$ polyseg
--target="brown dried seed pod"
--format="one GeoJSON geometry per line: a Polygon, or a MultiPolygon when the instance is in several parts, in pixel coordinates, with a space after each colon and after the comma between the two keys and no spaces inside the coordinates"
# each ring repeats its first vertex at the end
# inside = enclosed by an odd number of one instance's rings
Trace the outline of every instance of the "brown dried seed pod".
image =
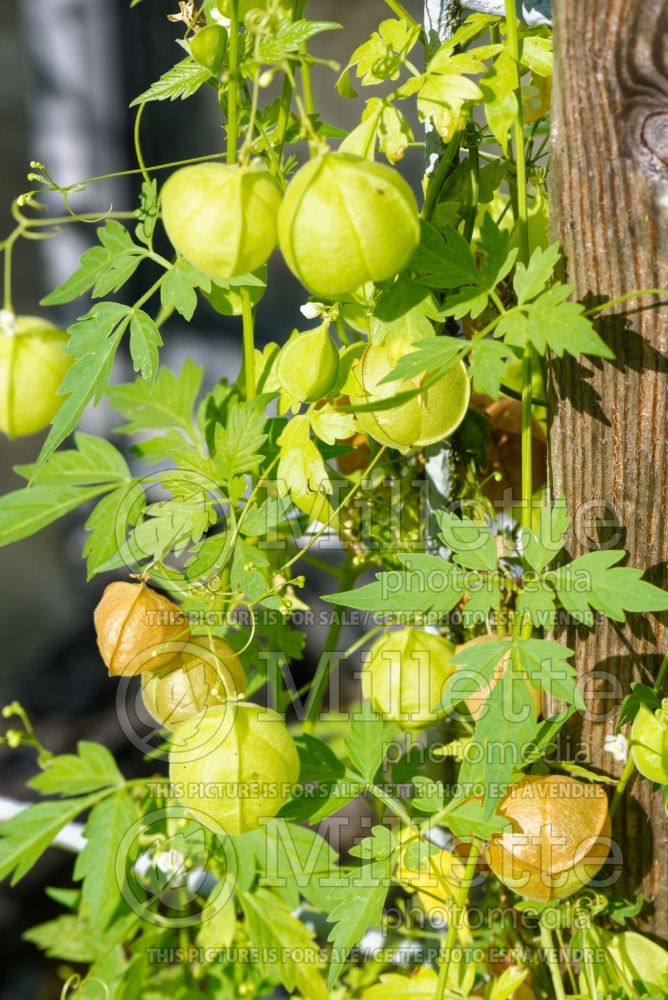
{"type": "Polygon", "coordinates": [[[181,610],[178,606],[143,583],[114,582],[107,587],[93,614],[99,650],[111,676],[131,676],[165,667],[181,650],[189,635],[181,610]]]}
{"type": "MultiPolygon", "coordinates": [[[[490,422],[490,435],[488,459],[489,472],[495,472],[501,475],[500,481],[488,478],[482,491],[492,502],[499,503],[507,499],[506,494],[509,490],[513,502],[518,502],[522,494],[521,471],[521,402],[506,397],[495,401],[491,397],[481,394],[471,394],[470,407],[486,414],[490,422]]],[[[546,482],[547,446],[545,434],[539,422],[532,417],[532,489],[535,494],[546,482]]]]}
{"type": "Polygon", "coordinates": [[[544,902],[557,898],[566,898],[587,884],[604,864],[609,851],[611,830],[607,796],[600,786],[560,775],[527,776],[512,787],[498,811],[513,824],[513,831],[493,837],[488,847],[488,855],[491,868],[501,882],[523,896],[544,902]]]}
{"type": "Polygon", "coordinates": [[[184,650],[164,668],[142,675],[142,694],[146,707],[153,717],[166,727],[172,728],[213,705],[220,705],[231,695],[243,695],[246,680],[243,666],[233,650],[224,640],[216,637],[201,636],[190,638],[184,650]]]}

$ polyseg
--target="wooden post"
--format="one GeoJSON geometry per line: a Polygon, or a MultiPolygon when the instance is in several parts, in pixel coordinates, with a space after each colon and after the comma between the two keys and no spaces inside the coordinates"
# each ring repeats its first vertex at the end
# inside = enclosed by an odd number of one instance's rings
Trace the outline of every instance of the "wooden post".
{"type": "MultiPolygon", "coordinates": [[[[592,304],[642,288],[668,288],[668,57],[667,52],[668,0],[554,0],[556,58],[551,183],[554,234],[563,244],[575,296],[592,304]]],[[[668,586],[668,308],[658,303],[667,296],[645,296],[617,307],[600,322],[600,333],[616,353],[617,362],[551,360],[549,393],[553,414],[550,463],[550,487],[553,497],[564,491],[574,523],[568,547],[572,557],[601,546],[628,549],[629,565],[648,570],[648,580],[659,586],[668,586]]],[[[668,642],[666,616],[637,616],[625,626],[599,622],[592,631],[567,628],[560,636],[576,650],[576,664],[590,712],[569,735],[589,745],[591,766],[618,776],[621,768],[603,748],[605,735],[612,732],[619,700],[634,679],[652,685],[668,642]]],[[[667,943],[668,937],[668,825],[659,793],[653,793],[650,782],[635,775],[612,832],[624,856],[624,874],[614,894],[630,896],[641,891],[652,904],[638,921],[638,928],[667,943]]]]}

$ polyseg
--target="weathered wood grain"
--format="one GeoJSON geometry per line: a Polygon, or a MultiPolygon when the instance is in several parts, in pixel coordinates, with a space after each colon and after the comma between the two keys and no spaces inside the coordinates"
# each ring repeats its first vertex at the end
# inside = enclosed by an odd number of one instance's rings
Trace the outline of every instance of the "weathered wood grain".
{"type": "MultiPolygon", "coordinates": [[[[554,0],[556,60],[551,183],[554,235],[563,242],[569,279],[577,297],[594,303],[642,288],[668,288],[668,0],[554,0]]],[[[550,396],[553,412],[549,485],[553,496],[565,491],[576,529],[568,542],[571,556],[602,545],[629,550],[629,564],[649,571],[648,578],[659,586],[668,586],[668,308],[658,296],[647,296],[618,307],[600,323],[600,332],[616,353],[616,363],[554,359],[550,366],[550,396]]],[[[576,662],[579,676],[593,681],[586,695],[594,717],[580,720],[571,735],[588,743],[592,766],[617,775],[621,769],[603,749],[604,736],[612,731],[619,697],[634,679],[652,684],[668,641],[667,621],[651,615],[622,627],[606,622],[578,635],[576,662]]],[[[624,854],[624,874],[614,891],[619,895],[642,891],[652,906],[637,926],[659,939],[668,942],[668,826],[659,794],[653,794],[650,782],[635,776],[628,801],[619,812],[613,833],[624,854]]],[[[573,645],[577,636],[568,628],[559,637],[573,645]]]]}

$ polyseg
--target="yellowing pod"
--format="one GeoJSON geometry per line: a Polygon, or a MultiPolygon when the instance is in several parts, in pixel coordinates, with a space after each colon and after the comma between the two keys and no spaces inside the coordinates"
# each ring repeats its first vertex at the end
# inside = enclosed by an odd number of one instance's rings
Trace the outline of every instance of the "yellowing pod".
{"type": "MultiPolygon", "coordinates": [[[[422,379],[403,380],[388,382],[382,381],[394,368],[385,345],[372,345],[367,348],[363,356],[353,367],[350,378],[356,385],[351,388],[350,401],[353,406],[362,407],[356,414],[359,427],[381,444],[401,449],[424,446],[441,441],[454,433],[466,414],[470,395],[470,385],[464,364],[459,362],[428,388],[418,392],[422,379]],[[374,404],[380,404],[377,408],[367,409],[374,404]],[[398,396],[396,404],[391,401],[398,396]]],[[[404,349],[408,353],[412,348],[409,343],[404,349]]]]}
{"type": "Polygon", "coordinates": [[[65,352],[64,348],[68,338],[64,332],[41,318],[28,316],[10,317],[0,332],[0,429],[10,438],[33,434],[46,428],[60,408],[66,397],[56,394],[63,378],[73,361],[73,357],[65,352]]]}
{"type": "Polygon", "coordinates": [[[313,159],[299,170],[288,187],[279,215],[279,243],[287,264],[308,291],[325,299],[334,299],[355,290],[368,281],[379,282],[393,277],[407,265],[419,243],[420,229],[416,199],[406,181],[393,168],[347,153],[326,153],[313,159]]]}
{"type": "Polygon", "coordinates": [[[203,163],[181,168],[169,177],[161,192],[162,217],[167,234],[175,249],[194,266],[215,278],[230,279],[254,271],[267,261],[276,244],[278,210],[281,200],[281,192],[274,177],[266,170],[214,163],[203,163]]]}
{"type": "Polygon", "coordinates": [[[176,728],[171,736],[169,776],[177,797],[185,807],[210,817],[230,835],[237,836],[257,828],[274,816],[291,797],[292,786],[298,781],[300,766],[297,750],[282,717],[272,710],[249,702],[237,702],[230,700],[220,707],[211,707],[176,728]]]}

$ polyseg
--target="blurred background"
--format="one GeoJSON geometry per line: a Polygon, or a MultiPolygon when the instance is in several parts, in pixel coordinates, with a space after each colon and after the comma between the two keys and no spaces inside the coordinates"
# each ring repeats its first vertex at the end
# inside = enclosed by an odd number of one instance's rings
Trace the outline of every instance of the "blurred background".
{"type": "MultiPolygon", "coordinates": [[[[166,19],[178,6],[176,0],[144,0],[132,10],[128,0],[0,0],[0,239],[13,229],[9,202],[31,186],[26,180],[30,160],[42,161],[60,184],[133,168],[131,100],[183,56],[175,41],[183,30],[166,19]]],[[[107,677],[95,645],[92,612],[108,579],[100,576],[87,585],[81,553],[87,512],[84,508],[29,539],[0,550],[1,603],[0,706],[18,698],[27,709],[44,744],[55,752],[71,752],[80,738],[102,741],[117,755],[125,774],[144,773],[141,755],[124,737],[115,712],[115,685],[107,677]]],[[[68,885],[72,858],[53,848],[13,891],[0,886],[0,1000],[50,1000],[59,996],[62,984],[50,963],[20,937],[26,928],[63,912],[44,894],[44,885],[68,885]]],[[[150,104],[144,116],[142,131],[144,155],[148,165],[217,152],[224,144],[213,91],[205,89],[185,103],[150,104]]],[[[60,236],[45,242],[20,241],[14,254],[14,304],[17,314],[40,313],[39,299],[74,270],[80,255],[94,239],[94,226],[68,226],[60,236]]],[[[187,354],[205,367],[207,389],[221,377],[236,378],[241,340],[240,321],[201,311],[189,327],[174,319],[165,326],[161,363],[178,370],[187,354]]],[[[311,52],[345,65],[352,51],[390,11],[381,0],[310,0],[308,17],[341,22],[346,30],[324,34],[312,42],[311,52]]],[[[258,340],[284,340],[303,319],[298,310],[305,296],[278,258],[271,263],[269,288],[258,310],[258,340]]],[[[72,203],[80,213],[135,208],[138,188],[132,178],[92,185],[72,203]]],[[[316,105],[326,121],[346,129],[358,122],[361,105],[338,97],[333,71],[315,68],[316,105]]],[[[41,446],[40,435],[12,442],[0,437],[0,488],[3,494],[22,485],[12,467],[35,460],[41,446]]],[[[34,772],[34,753],[0,749],[0,794],[26,800],[25,780],[34,772]]],[[[103,406],[84,415],[82,430],[105,435],[118,420],[103,406]]],[[[401,168],[417,187],[422,170],[422,151],[410,150],[401,168]]],[[[64,328],[88,307],[76,302],[70,307],[52,311],[49,317],[64,328]]],[[[112,380],[123,381],[133,377],[127,355],[120,355],[112,380]]],[[[403,0],[415,18],[423,14],[420,0],[403,0]]],[[[61,215],[62,201],[49,206],[61,215]]]]}

